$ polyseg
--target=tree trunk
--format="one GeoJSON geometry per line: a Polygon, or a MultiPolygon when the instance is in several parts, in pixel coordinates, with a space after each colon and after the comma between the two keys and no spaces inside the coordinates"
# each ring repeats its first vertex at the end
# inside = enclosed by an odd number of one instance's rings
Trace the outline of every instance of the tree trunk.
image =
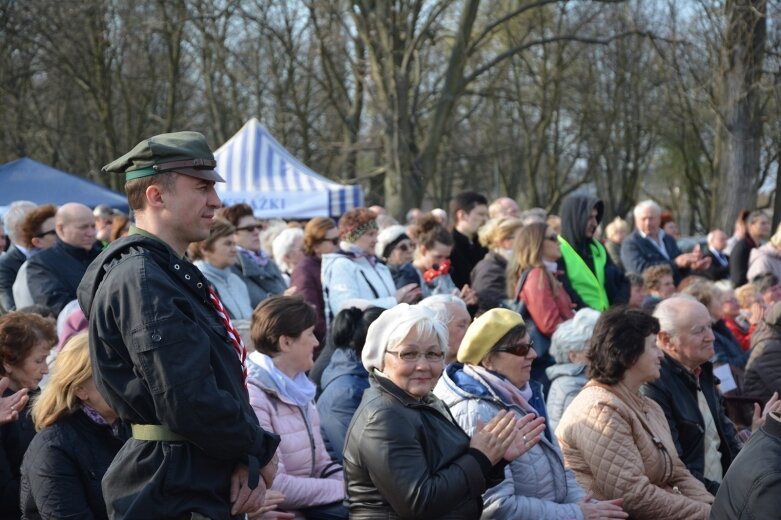
{"type": "Polygon", "coordinates": [[[739,211],[744,208],[755,208],[760,170],[760,153],[762,129],[759,83],[762,72],[766,34],[766,0],[729,0],[726,4],[727,27],[722,50],[722,60],[720,84],[721,124],[718,134],[717,151],[719,178],[717,196],[716,224],[723,229],[730,229],[739,211]]]}

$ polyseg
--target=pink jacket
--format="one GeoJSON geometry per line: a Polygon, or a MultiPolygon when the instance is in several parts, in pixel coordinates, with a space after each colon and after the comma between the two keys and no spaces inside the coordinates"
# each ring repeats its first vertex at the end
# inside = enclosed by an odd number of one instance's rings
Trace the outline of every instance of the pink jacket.
{"type": "Polygon", "coordinates": [[[342,468],[332,461],[325,448],[320,429],[320,418],[312,401],[305,411],[292,402],[277,393],[272,384],[265,380],[266,373],[262,370],[252,371],[256,377],[249,377],[248,386],[250,401],[263,429],[281,435],[278,451],[279,462],[278,473],[270,489],[281,491],[286,497],[279,509],[286,510],[294,510],[306,507],[327,504],[343,500],[345,495],[345,489],[342,468]]]}

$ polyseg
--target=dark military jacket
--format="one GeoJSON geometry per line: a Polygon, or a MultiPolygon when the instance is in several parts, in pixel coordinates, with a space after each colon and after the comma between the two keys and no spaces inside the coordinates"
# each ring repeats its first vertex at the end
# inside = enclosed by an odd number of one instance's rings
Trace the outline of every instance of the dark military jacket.
{"type": "Polygon", "coordinates": [[[102,483],[109,516],[116,519],[174,518],[196,512],[213,519],[230,518],[230,475],[239,463],[249,464],[250,472],[269,463],[280,438],[262,430],[249,403],[239,358],[209,299],[207,281],[193,264],[179,257],[165,243],[153,237],[135,234],[112,243],[90,266],[78,290],[79,302],[90,323],[90,351],[96,385],[114,411],[128,424],[158,424],[185,438],[186,442],[169,442],[129,440],[117,454],[102,483]]]}

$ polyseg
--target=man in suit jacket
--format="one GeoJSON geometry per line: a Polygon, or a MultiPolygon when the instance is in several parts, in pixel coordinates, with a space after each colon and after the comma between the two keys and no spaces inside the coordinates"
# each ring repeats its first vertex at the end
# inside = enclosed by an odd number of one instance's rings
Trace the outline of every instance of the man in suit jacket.
{"type": "Polygon", "coordinates": [[[660,228],[661,208],[654,202],[649,200],[638,203],[634,210],[635,229],[622,244],[621,253],[621,259],[627,272],[641,273],[650,266],[662,264],[668,264],[672,268],[674,281],[676,285],[692,270],[700,270],[709,267],[711,260],[703,257],[697,248],[693,253],[682,253],[673,237],[668,235],[660,228]]]}
{"type": "Polygon", "coordinates": [[[715,229],[707,235],[707,242],[708,248],[703,254],[703,258],[711,258],[711,263],[709,267],[696,272],[697,275],[702,276],[713,281],[717,281],[729,278],[729,256],[724,253],[727,243],[728,238],[725,232],[719,229],[715,229]]]}
{"type": "Polygon", "coordinates": [[[29,255],[28,250],[19,244],[20,226],[27,213],[36,207],[34,203],[26,201],[16,201],[11,204],[5,218],[5,227],[12,245],[8,252],[0,257],[0,315],[15,310],[12,288],[18,271],[29,255]]]}

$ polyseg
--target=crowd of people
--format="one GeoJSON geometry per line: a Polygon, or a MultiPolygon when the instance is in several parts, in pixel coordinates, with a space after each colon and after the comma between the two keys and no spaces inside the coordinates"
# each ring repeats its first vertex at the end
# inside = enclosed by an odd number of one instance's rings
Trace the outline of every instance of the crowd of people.
{"type": "Polygon", "coordinates": [[[124,175],[132,217],[101,205],[12,203],[4,217],[0,283],[0,519],[77,518],[239,518],[286,519],[461,518],[608,519],[773,518],[781,508],[777,455],[781,449],[781,229],[770,235],[770,219],[761,211],[742,212],[731,237],[717,228],[691,250],[680,249],[674,217],[651,200],[638,203],[632,213],[635,229],[619,216],[603,227],[604,205],[596,196],[573,194],[564,199],[558,216],[466,190],[453,198],[448,212],[411,210],[400,223],[378,206],[350,210],[337,220],[326,217],[291,222],[258,220],[247,203],[223,207],[213,186],[222,180],[204,136],[191,131],[153,136],[103,168],[106,175],[124,175]]]}

